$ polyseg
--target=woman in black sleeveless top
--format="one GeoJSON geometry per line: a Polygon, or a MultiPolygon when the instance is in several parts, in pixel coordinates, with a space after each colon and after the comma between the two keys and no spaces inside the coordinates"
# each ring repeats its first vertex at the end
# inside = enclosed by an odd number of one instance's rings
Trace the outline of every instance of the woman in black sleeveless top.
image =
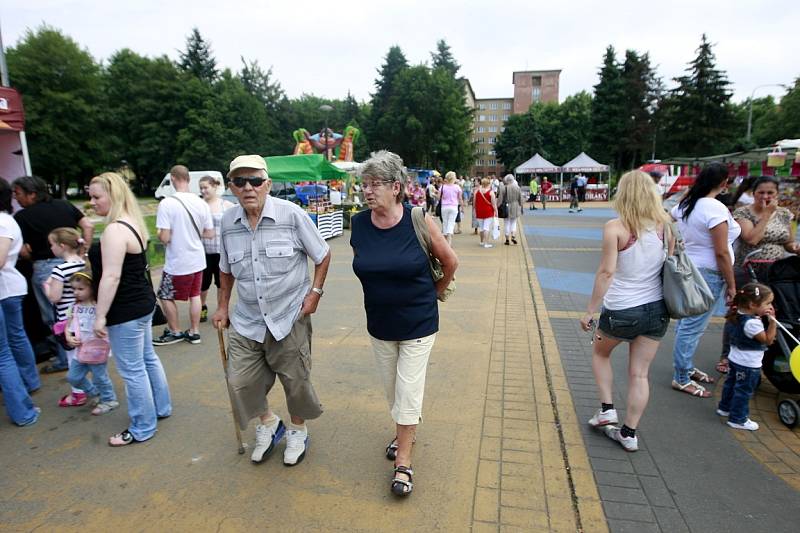
{"type": "Polygon", "coordinates": [[[391,487],[393,493],[402,497],[412,492],[411,448],[415,438],[416,427],[420,420],[427,364],[439,324],[437,297],[450,283],[459,262],[431,217],[424,217],[432,239],[432,253],[441,261],[445,276],[434,284],[427,258],[417,239],[411,217],[411,210],[402,204],[407,179],[402,160],[395,154],[380,150],[362,165],[362,184],[369,209],[353,217],[351,224],[351,245],[354,251],[353,270],[362,283],[368,330],[379,369],[383,379],[392,417],[396,424],[396,435],[386,448],[386,456],[396,462],[391,487]]]}
{"type": "Polygon", "coordinates": [[[109,339],[116,362],[116,367],[125,384],[130,423],[127,429],[109,438],[109,446],[123,446],[152,438],[156,431],[157,419],[169,416],[172,411],[170,393],[163,367],[152,345],[152,317],[155,306],[155,296],[146,271],[147,262],[144,244],[149,236],[136,200],[123,178],[116,173],[104,173],[91,180],[89,190],[92,206],[97,214],[106,217],[108,224],[99,242],[90,247],[89,256],[96,282],[97,303],[95,334],[99,337],[109,339]]]}

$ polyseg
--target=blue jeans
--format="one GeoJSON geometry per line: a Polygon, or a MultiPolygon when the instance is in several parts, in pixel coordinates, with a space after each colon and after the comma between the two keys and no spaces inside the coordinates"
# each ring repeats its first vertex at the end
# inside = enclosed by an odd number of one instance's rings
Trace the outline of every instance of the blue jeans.
{"type": "Polygon", "coordinates": [[[743,424],[749,417],[749,402],[760,382],[761,376],[761,368],[752,368],[739,365],[729,360],[729,371],[723,389],[721,400],[718,406],[720,410],[729,412],[729,421],[738,424],[743,424]]]}
{"type": "Polygon", "coordinates": [[[726,285],[720,272],[704,268],[699,268],[700,273],[708,285],[715,298],[715,304],[704,314],[681,319],[677,321],[675,333],[675,342],[673,351],[674,379],[677,383],[684,385],[691,381],[689,377],[694,367],[693,358],[701,337],[705,331],[716,306],[720,298],[724,298],[726,285]]]}
{"type": "Polygon", "coordinates": [[[15,360],[24,384],[28,392],[35,391],[41,387],[40,377],[38,372],[34,353],[24,328],[22,314],[22,303],[25,296],[15,296],[3,299],[0,303],[5,319],[5,331],[9,347],[15,360]]]}
{"type": "Polygon", "coordinates": [[[0,306],[0,388],[2,388],[3,398],[7,414],[16,425],[28,425],[38,418],[38,413],[34,409],[34,405],[28,392],[16,361],[12,353],[8,342],[4,306],[0,306]]]}
{"type": "Polygon", "coordinates": [[[67,381],[74,387],[82,390],[90,396],[99,396],[102,402],[115,401],[117,400],[112,381],[109,377],[107,367],[107,363],[99,364],[89,364],[81,363],[76,359],[71,361],[67,376],[67,381]],[[86,377],[90,371],[92,373],[92,377],[91,381],[86,377]]]}
{"type": "Polygon", "coordinates": [[[156,432],[157,418],[170,416],[172,412],[171,398],[165,372],[152,344],[152,313],[118,325],[108,326],[108,333],[112,351],[116,360],[116,367],[125,384],[130,422],[128,429],[137,441],[143,441],[152,438],[156,432]]]}
{"type": "MultiPolygon", "coordinates": [[[[42,320],[51,329],[56,320],[54,305],[49,300],[44,292],[43,283],[49,279],[54,267],[62,264],[65,260],[58,258],[53,259],[39,260],[33,262],[33,268],[32,285],[34,294],[39,307],[42,320]]],[[[68,362],[65,349],[58,342],[52,342],[57,351],[58,362],[54,366],[63,368],[67,368],[68,362]]]]}

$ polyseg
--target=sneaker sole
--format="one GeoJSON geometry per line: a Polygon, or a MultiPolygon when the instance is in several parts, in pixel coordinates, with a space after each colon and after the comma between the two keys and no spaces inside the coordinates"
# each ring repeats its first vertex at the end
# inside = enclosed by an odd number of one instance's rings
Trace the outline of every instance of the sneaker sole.
{"type": "Polygon", "coordinates": [[[592,424],[590,420],[588,423],[591,427],[600,428],[609,425],[613,425],[618,423],[620,421],[616,420],[610,420],[608,421],[603,421],[597,424],[592,424]]]}
{"type": "Polygon", "coordinates": [[[284,461],[284,465],[288,467],[291,467],[296,466],[302,462],[305,456],[309,446],[310,440],[307,436],[305,443],[305,449],[298,458],[295,463],[288,463],[284,461]]]}
{"type": "Polygon", "coordinates": [[[201,339],[191,339],[193,340],[186,339],[186,343],[187,342],[191,344],[201,344],[201,339]]]}
{"type": "Polygon", "coordinates": [[[277,444],[282,440],[285,433],[285,425],[281,424],[273,437],[271,444],[263,454],[259,460],[255,460],[251,458],[251,462],[255,464],[259,464],[263,462],[274,450],[277,444]]]}
{"type": "Polygon", "coordinates": [[[185,339],[181,337],[181,338],[170,340],[169,341],[153,340],[152,344],[156,346],[161,346],[175,344],[181,342],[183,342],[185,339]]]}

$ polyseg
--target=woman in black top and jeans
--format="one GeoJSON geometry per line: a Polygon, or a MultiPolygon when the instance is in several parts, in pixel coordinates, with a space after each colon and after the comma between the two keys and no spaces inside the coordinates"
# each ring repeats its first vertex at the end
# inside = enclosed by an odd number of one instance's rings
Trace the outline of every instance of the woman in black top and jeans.
{"type": "Polygon", "coordinates": [[[89,188],[91,204],[97,214],[106,217],[108,224],[99,242],[90,247],[89,258],[93,269],[97,296],[95,336],[109,339],[119,373],[125,382],[130,423],[128,428],[109,439],[109,446],[123,446],[152,438],[156,431],[157,419],[170,416],[172,409],[169,388],[162,365],[152,346],[152,317],[155,306],[155,296],[149,280],[144,242],[148,241],[148,234],[136,200],[126,183],[117,173],[105,173],[92,179],[89,188]]]}
{"type": "Polygon", "coordinates": [[[434,284],[427,258],[417,239],[411,216],[411,210],[402,203],[407,179],[400,156],[386,151],[379,151],[362,165],[362,186],[369,209],[352,218],[351,245],[354,251],[353,269],[362,283],[368,330],[379,370],[382,375],[392,416],[396,424],[396,436],[386,448],[387,457],[396,461],[391,487],[393,493],[402,496],[412,492],[411,450],[417,425],[420,421],[427,363],[438,329],[438,314],[437,297],[450,283],[458,264],[457,258],[431,217],[425,216],[432,243],[432,252],[442,263],[444,277],[434,284]]]}

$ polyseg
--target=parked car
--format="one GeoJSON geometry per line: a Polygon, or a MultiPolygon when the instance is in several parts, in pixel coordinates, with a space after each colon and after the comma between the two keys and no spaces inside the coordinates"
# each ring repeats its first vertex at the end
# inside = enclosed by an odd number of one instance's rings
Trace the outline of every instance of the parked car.
{"type": "Polygon", "coordinates": [[[327,185],[315,184],[309,185],[296,186],[296,194],[298,199],[302,205],[309,205],[309,199],[327,198],[328,193],[328,189],[327,185]]]}

